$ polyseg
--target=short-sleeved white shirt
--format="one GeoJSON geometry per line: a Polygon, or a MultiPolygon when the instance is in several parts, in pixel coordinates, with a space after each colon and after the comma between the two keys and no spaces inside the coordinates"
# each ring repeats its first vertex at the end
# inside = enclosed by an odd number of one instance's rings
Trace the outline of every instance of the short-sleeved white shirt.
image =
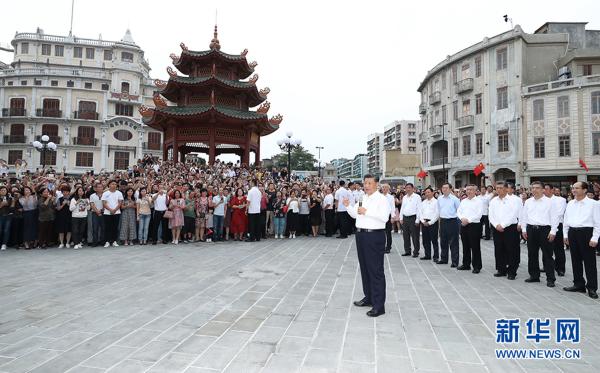
{"type": "MultiPolygon", "coordinates": [[[[123,201],[124,199],[122,193],[118,190],[117,189],[114,193],[107,189],[102,195],[101,201],[106,201],[109,208],[113,209],[117,207],[119,205],[119,201],[123,201]]],[[[110,211],[107,209],[105,209],[104,212],[105,215],[111,215],[110,211]]],[[[119,214],[121,213],[120,209],[118,209],[115,213],[115,214],[119,214]]]]}

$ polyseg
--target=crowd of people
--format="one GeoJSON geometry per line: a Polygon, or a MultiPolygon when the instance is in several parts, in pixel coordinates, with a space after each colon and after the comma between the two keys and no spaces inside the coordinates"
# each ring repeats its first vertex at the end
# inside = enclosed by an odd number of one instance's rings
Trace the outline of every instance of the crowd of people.
{"type": "MultiPolygon", "coordinates": [[[[81,249],[85,246],[107,246],[230,241],[259,241],[263,239],[294,239],[299,236],[347,238],[355,232],[355,221],[343,201],[348,200],[350,205],[359,204],[365,194],[361,182],[325,181],[318,177],[290,178],[286,169],[267,169],[223,162],[212,164],[158,162],[147,156],[125,172],[86,173],[75,177],[51,169],[0,178],[0,233],[1,249],[46,249],[51,247],[81,249]]],[[[527,243],[529,282],[540,282],[539,252],[542,251],[542,268],[548,286],[554,286],[555,274],[563,276],[566,270],[565,249],[570,247],[575,284],[568,291],[587,291],[592,298],[597,297],[595,248],[600,232],[600,206],[596,201],[599,186],[578,182],[568,191],[534,182],[529,188],[516,188],[510,183],[499,182],[486,186],[469,185],[456,189],[446,182],[438,191],[430,187],[418,190],[410,183],[394,189],[383,183],[379,187],[389,204],[390,217],[386,227],[386,254],[392,249],[392,232],[402,233],[404,256],[418,257],[422,243],[424,254],[421,258],[478,274],[482,268],[480,241],[493,239],[497,276],[515,279],[520,259],[520,242],[527,243]],[[592,247],[586,251],[581,244],[584,235],[592,247]],[[459,263],[459,241],[463,247],[462,263],[459,263]],[[578,216],[584,211],[591,211],[587,217],[578,216]],[[575,212],[568,210],[571,205],[577,206],[575,212]],[[583,279],[583,267],[588,281],[583,279]],[[577,204],[585,202],[585,208],[577,204]]]]}

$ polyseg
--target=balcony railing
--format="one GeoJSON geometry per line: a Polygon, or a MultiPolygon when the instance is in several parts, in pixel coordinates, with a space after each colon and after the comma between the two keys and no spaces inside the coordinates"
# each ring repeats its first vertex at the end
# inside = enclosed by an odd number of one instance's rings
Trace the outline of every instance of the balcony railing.
{"type": "Polygon", "coordinates": [[[36,116],[39,117],[49,117],[58,118],[62,117],[62,111],[58,109],[52,109],[45,108],[41,109],[36,109],[36,116]]]}
{"type": "Polygon", "coordinates": [[[73,137],[73,145],[98,146],[98,140],[97,138],[79,137],[73,137]]]}
{"type": "Polygon", "coordinates": [[[5,117],[18,117],[25,116],[26,114],[26,109],[24,108],[3,108],[2,111],[2,116],[5,117]]]}
{"type": "MultiPolygon", "coordinates": [[[[60,144],[61,140],[61,137],[59,136],[48,136],[50,142],[54,142],[56,144],[60,144]]],[[[41,137],[44,135],[36,135],[35,138],[36,141],[41,141],[41,137]]]]}
{"type": "Polygon", "coordinates": [[[461,129],[473,127],[474,123],[474,116],[472,115],[464,115],[466,116],[459,117],[458,122],[457,128],[461,129]]]}
{"type": "Polygon", "coordinates": [[[5,135],[4,138],[4,143],[19,144],[25,144],[26,142],[26,136],[22,135],[5,135]]]}
{"type": "Polygon", "coordinates": [[[75,119],[92,120],[98,120],[99,116],[97,112],[93,111],[75,111],[74,113],[74,117],[75,119]]]}
{"type": "Polygon", "coordinates": [[[421,103],[419,106],[419,114],[425,114],[427,110],[427,105],[425,103],[421,103]]]}
{"type": "Polygon", "coordinates": [[[437,166],[445,164],[448,164],[448,157],[442,157],[444,158],[439,158],[433,159],[430,161],[430,165],[433,166],[437,166]]]}
{"type": "Polygon", "coordinates": [[[456,89],[457,93],[461,93],[469,91],[473,89],[473,78],[466,78],[456,83],[456,89]]]}
{"type": "Polygon", "coordinates": [[[144,142],[143,145],[143,149],[146,150],[161,150],[161,144],[159,143],[154,143],[144,142]]]}
{"type": "Polygon", "coordinates": [[[430,128],[430,132],[429,132],[431,137],[437,137],[442,135],[442,127],[440,126],[436,126],[432,128],[430,128]]]}
{"type": "Polygon", "coordinates": [[[441,92],[439,91],[437,91],[435,92],[429,96],[429,103],[432,105],[436,104],[441,102],[441,92]]]}

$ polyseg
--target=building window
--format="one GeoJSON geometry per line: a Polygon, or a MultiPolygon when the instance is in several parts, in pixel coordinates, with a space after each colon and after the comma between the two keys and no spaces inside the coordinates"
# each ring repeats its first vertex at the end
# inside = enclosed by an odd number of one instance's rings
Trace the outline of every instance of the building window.
{"type": "Polygon", "coordinates": [[[26,86],[27,84],[27,80],[23,80],[22,82],[21,80],[21,86],[26,86]]]}
{"type": "Polygon", "coordinates": [[[470,64],[463,64],[461,68],[461,79],[465,79],[470,77],[470,64]]]}
{"type": "Polygon", "coordinates": [[[82,58],[82,54],[83,50],[82,47],[74,47],[74,58],[82,58]]]}
{"type": "Polygon", "coordinates": [[[58,125],[54,124],[43,124],[42,127],[42,135],[46,135],[50,137],[50,141],[52,141],[56,143],[60,142],[58,138],[58,125]]]}
{"type": "Polygon", "coordinates": [[[112,50],[104,50],[104,60],[107,61],[111,61],[112,59],[112,50]]]}
{"type": "Polygon", "coordinates": [[[459,155],[459,139],[457,138],[453,138],[453,155],[454,157],[458,157],[459,155]]]}
{"type": "Polygon", "coordinates": [[[77,152],[76,155],[76,166],[79,167],[93,167],[93,152],[77,152]]]}
{"type": "Polygon", "coordinates": [[[128,169],[129,165],[129,152],[125,152],[115,151],[114,154],[114,169],[117,170],[124,170],[128,169]]]}
{"type": "Polygon", "coordinates": [[[87,89],[92,89],[92,83],[90,82],[85,82],[84,84],[84,88],[87,89]]]}
{"type": "Polygon", "coordinates": [[[94,59],[95,57],[95,49],[93,48],[86,48],[86,59],[94,59]]]}
{"type": "Polygon", "coordinates": [[[591,75],[592,75],[592,65],[590,64],[585,64],[587,65],[582,65],[582,75],[586,76],[591,75]]]}
{"type": "Polygon", "coordinates": [[[43,99],[42,106],[43,107],[42,112],[42,116],[47,117],[60,117],[62,113],[60,111],[60,100],[58,99],[43,99]]]}
{"type": "Polygon", "coordinates": [[[559,156],[562,157],[569,157],[571,156],[570,147],[570,136],[568,135],[562,135],[558,137],[559,149],[559,156]]]}
{"type": "Polygon", "coordinates": [[[10,128],[10,135],[11,137],[16,136],[24,137],[24,133],[25,129],[24,124],[12,124],[10,128]]]}
{"type": "Polygon", "coordinates": [[[482,73],[481,60],[481,56],[477,56],[476,58],[475,56],[475,75],[476,77],[480,77],[482,73]]]}
{"type": "Polygon", "coordinates": [[[133,134],[130,131],[122,129],[114,132],[113,137],[114,135],[114,138],[120,141],[128,141],[132,139],[133,138],[133,134]]]}
{"type": "Polygon", "coordinates": [[[96,103],[92,101],[79,101],[78,105],[78,109],[77,118],[80,119],[96,120],[98,119],[96,111],[96,103]]]}
{"type": "Polygon", "coordinates": [[[452,81],[454,84],[457,83],[457,67],[455,64],[452,68],[452,81]]]}
{"type": "Polygon", "coordinates": [[[476,139],[476,154],[483,154],[483,134],[479,133],[475,135],[476,139]]]}
{"type": "Polygon", "coordinates": [[[508,130],[501,130],[499,131],[498,132],[498,152],[508,152],[509,150],[509,135],[508,130]]]}
{"type": "Polygon", "coordinates": [[[544,101],[543,99],[533,100],[533,120],[536,121],[544,120],[544,101]]]}
{"type": "Polygon", "coordinates": [[[122,82],[121,85],[121,93],[129,94],[129,92],[130,84],[127,82],[122,82]]]}
{"type": "Polygon", "coordinates": [[[482,112],[482,94],[477,94],[475,97],[476,102],[475,113],[476,114],[481,114],[482,112]]]}
{"type": "Polygon", "coordinates": [[[40,164],[44,164],[48,166],[55,166],[56,164],[56,151],[48,151],[40,153],[40,164]]]}
{"type": "Polygon", "coordinates": [[[40,80],[34,79],[34,85],[39,86],[43,85],[42,84],[42,81],[40,80]]]}
{"type": "Polygon", "coordinates": [[[593,151],[593,155],[600,155],[600,132],[594,132],[593,134],[592,132],[593,151]]]}
{"type": "Polygon", "coordinates": [[[447,87],[447,82],[446,71],[443,71],[441,75],[442,84],[442,88],[444,91],[447,87]]]}
{"type": "Polygon", "coordinates": [[[594,114],[600,114],[600,91],[596,91],[591,93],[591,113],[594,114]]]}
{"type": "Polygon", "coordinates": [[[462,151],[463,156],[467,156],[471,155],[471,136],[469,135],[465,135],[467,136],[463,136],[462,141],[463,149],[463,153],[462,151]]]}
{"type": "Polygon", "coordinates": [[[545,138],[543,137],[534,137],[534,158],[545,158],[545,138]]]}
{"type": "Polygon", "coordinates": [[[569,97],[567,96],[561,96],[557,98],[557,114],[558,118],[564,118],[569,117],[569,97]]]}
{"type": "Polygon", "coordinates": [[[116,104],[115,109],[115,115],[128,116],[133,116],[133,105],[125,104],[116,104]]]}
{"type": "Polygon", "coordinates": [[[497,88],[497,110],[506,109],[508,106],[508,96],[507,87],[497,88]]]}
{"type": "Polygon", "coordinates": [[[9,150],[8,153],[8,164],[10,165],[14,165],[17,160],[22,158],[23,151],[21,150],[9,150]]]}
{"type": "Polygon", "coordinates": [[[463,112],[463,116],[470,115],[470,100],[464,100],[462,103],[463,112]]]}
{"type": "Polygon", "coordinates": [[[74,87],[74,81],[70,80],[68,81],[67,82],[67,87],[74,87]]]}
{"type": "Polygon", "coordinates": [[[458,103],[459,102],[455,101],[453,103],[453,118],[454,120],[458,120],[458,103]]]}
{"type": "Polygon", "coordinates": [[[62,45],[55,45],[55,56],[59,57],[63,57],[64,55],[64,46],[62,45]]]}
{"type": "Polygon", "coordinates": [[[127,52],[122,52],[121,55],[121,60],[124,62],[133,62],[133,53],[127,52]]]}
{"type": "Polygon", "coordinates": [[[49,44],[42,44],[42,55],[50,56],[51,54],[51,45],[49,44]]]}
{"type": "Polygon", "coordinates": [[[52,80],[51,82],[51,86],[54,87],[58,86],[58,81],[56,80],[52,80]]]}
{"type": "Polygon", "coordinates": [[[507,49],[508,48],[505,47],[497,49],[496,54],[496,64],[497,70],[502,70],[507,68],[507,49]]]}
{"type": "Polygon", "coordinates": [[[442,122],[443,124],[447,123],[447,107],[448,106],[444,105],[442,107],[442,122]]]}
{"type": "Polygon", "coordinates": [[[108,91],[109,89],[109,84],[105,83],[104,82],[101,86],[101,89],[105,91],[108,91]]]}
{"type": "Polygon", "coordinates": [[[152,150],[160,150],[161,142],[161,134],[157,132],[152,132],[148,133],[148,148],[152,150]]]}
{"type": "Polygon", "coordinates": [[[28,54],[29,47],[29,43],[28,42],[24,42],[22,43],[21,44],[21,54],[28,54]]]}

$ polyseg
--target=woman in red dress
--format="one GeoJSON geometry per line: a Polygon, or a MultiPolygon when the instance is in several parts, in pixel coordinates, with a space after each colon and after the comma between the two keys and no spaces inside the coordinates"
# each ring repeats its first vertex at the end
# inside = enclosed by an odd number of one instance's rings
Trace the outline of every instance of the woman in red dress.
{"type": "Polygon", "coordinates": [[[243,236],[246,231],[247,224],[247,220],[246,209],[247,201],[242,188],[238,188],[236,191],[236,195],[231,199],[230,206],[232,209],[232,214],[230,226],[230,231],[234,236],[234,241],[241,241],[243,236]]]}

